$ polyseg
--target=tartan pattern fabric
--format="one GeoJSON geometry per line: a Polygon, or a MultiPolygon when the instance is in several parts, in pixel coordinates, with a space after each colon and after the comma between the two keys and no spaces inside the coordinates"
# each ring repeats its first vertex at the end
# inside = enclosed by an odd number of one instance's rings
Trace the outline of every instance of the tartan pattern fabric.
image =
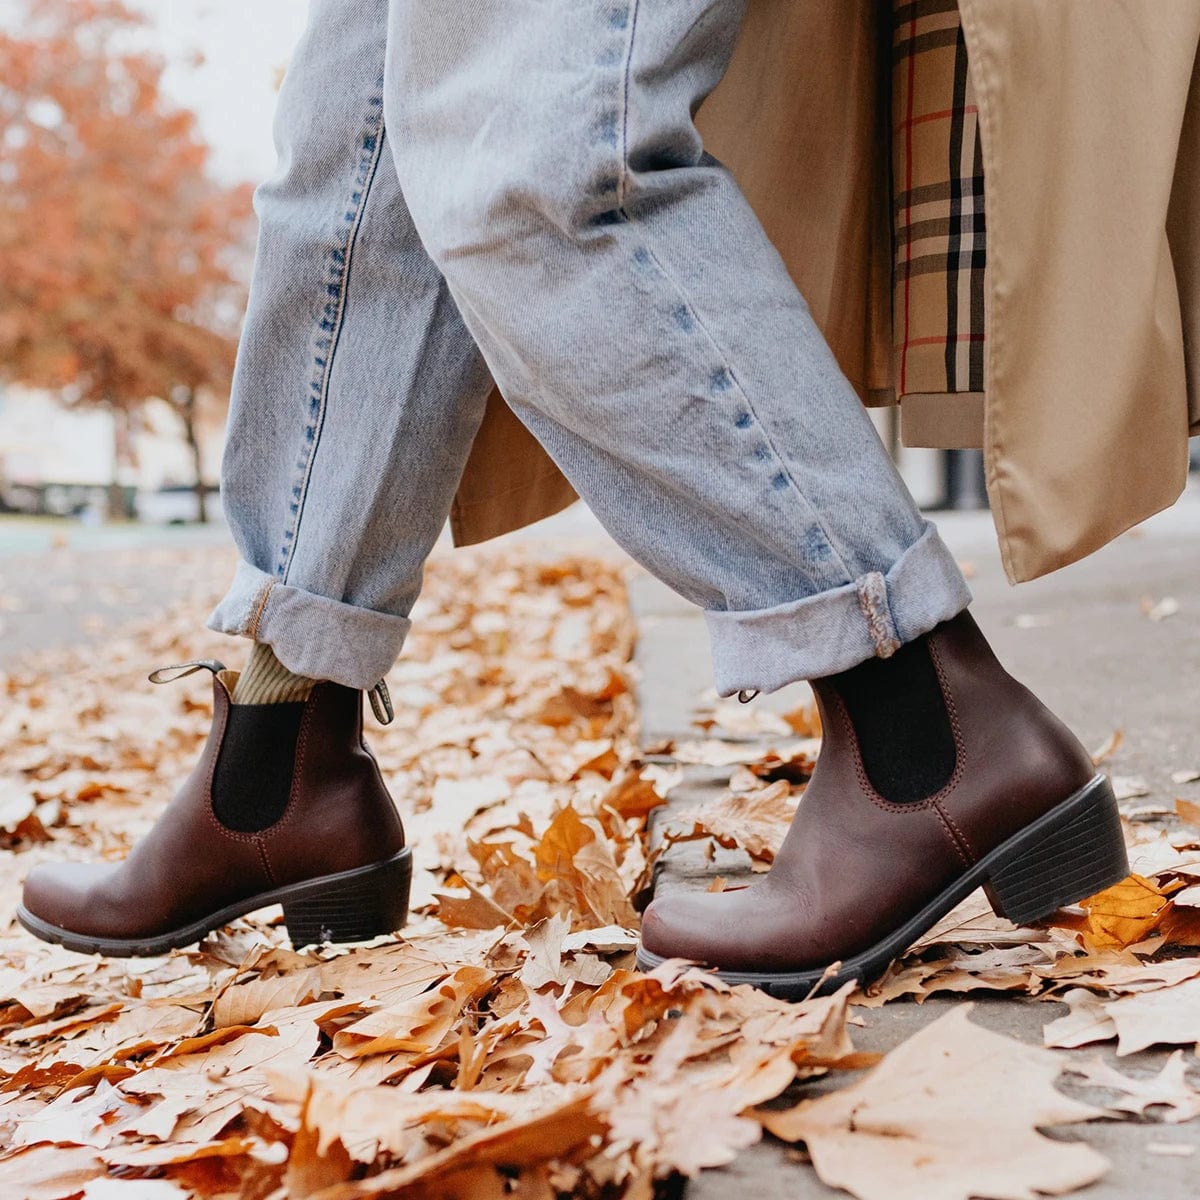
{"type": "Polygon", "coordinates": [[[977,114],[957,0],[894,0],[892,31],[892,143],[894,258],[894,335],[898,394],[983,392],[985,229],[983,172],[977,114]]]}

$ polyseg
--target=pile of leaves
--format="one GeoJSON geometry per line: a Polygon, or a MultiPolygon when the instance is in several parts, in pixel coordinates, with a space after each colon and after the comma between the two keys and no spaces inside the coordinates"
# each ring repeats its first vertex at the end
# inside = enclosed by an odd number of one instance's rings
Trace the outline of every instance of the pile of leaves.
{"type": "MultiPolygon", "coordinates": [[[[397,720],[368,734],[418,850],[413,919],[402,935],[359,947],[292,950],[275,912],[240,922],[193,949],[149,960],[93,960],[35,941],[11,923],[0,947],[0,1140],[0,1195],[53,1197],[649,1195],[655,1179],[724,1162],[762,1135],[752,1111],[802,1074],[854,1059],[845,1029],[848,995],[791,1006],[746,989],[730,990],[680,966],[645,977],[632,969],[637,919],[632,900],[648,886],[647,816],[663,799],[638,770],[637,714],[629,675],[634,636],[620,564],[508,549],[442,556],[431,564],[413,638],[390,682],[397,720]]],[[[6,842],[0,901],[11,914],[27,867],[46,858],[119,858],[149,825],[199,752],[211,704],[196,678],[157,690],[144,681],[148,667],[231,651],[230,642],[199,631],[207,596],[105,644],[103,653],[44,655],[4,680],[0,829],[6,842]]]]}
{"type": "MultiPolygon", "coordinates": [[[[980,989],[1067,1000],[1069,1014],[1046,1027],[1051,1047],[1119,1038],[1120,1049],[1200,1041],[1200,959],[1164,953],[1193,935],[1197,839],[1130,825],[1140,876],[1044,930],[1015,930],[970,900],[872,988],[789,1004],[674,962],[646,975],[634,970],[637,914],[662,847],[696,839],[734,848],[765,869],[801,791],[820,734],[809,711],[782,719],[723,710],[710,720],[708,739],[642,750],[630,666],[636,636],[625,594],[623,562],[506,546],[434,557],[405,656],[389,680],[398,719],[368,732],[417,851],[412,920],[402,933],[357,947],[291,949],[275,911],[240,921],[194,948],[150,960],[93,960],[36,941],[8,922],[0,946],[0,1195],[39,1200],[178,1200],[182,1197],[651,1197],[670,1179],[726,1164],[765,1133],[804,1145],[821,1177],[862,1197],[1004,1195],[1082,1187],[1107,1166],[1089,1146],[1044,1138],[1036,1128],[1167,1106],[1169,1121],[1200,1113],[1180,1056],[1149,1082],[1094,1061],[1083,1080],[1125,1097],[1101,1110],[1067,1098],[1053,1084],[1072,1059],[980,1030],[959,1006],[877,1064],[850,1041],[858,1007],[980,989]],[[674,819],[652,844],[649,825],[689,763],[729,766],[729,787],[716,803],[674,819]],[[994,1137],[963,1139],[987,1107],[994,1137]],[[805,1091],[832,1076],[849,1085],[815,1098],[805,1091]]],[[[211,709],[198,677],[158,690],[143,681],[152,666],[241,651],[199,627],[210,595],[194,601],[105,644],[104,654],[45,654],[1,681],[0,759],[0,901],[7,921],[27,868],[40,859],[123,857],[197,757],[211,709]]]]}

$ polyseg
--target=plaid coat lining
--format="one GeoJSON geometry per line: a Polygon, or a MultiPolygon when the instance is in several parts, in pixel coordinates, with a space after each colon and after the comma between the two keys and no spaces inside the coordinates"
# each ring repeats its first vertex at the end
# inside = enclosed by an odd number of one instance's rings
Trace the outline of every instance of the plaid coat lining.
{"type": "Polygon", "coordinates": [[[983,391],[984,281],[986,238],[982,158],[975,97],[968,71],[967,53],[956,0],[919,0],[893,4],[892,82],[892,141],[894,260],[894,323],[899,394],[983,391]]]}

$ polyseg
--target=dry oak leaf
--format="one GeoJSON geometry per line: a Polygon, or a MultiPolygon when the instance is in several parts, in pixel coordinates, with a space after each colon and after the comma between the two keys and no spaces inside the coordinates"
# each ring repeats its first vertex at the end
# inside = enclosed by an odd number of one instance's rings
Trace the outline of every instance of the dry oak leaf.
{"type": "Polygon", "coordinates": [[[597,837],[596,832],[584,822],[577,811],[568,804],[560,809],[543,835],[536,849],[537,874],[541,881],[548,882],[558,879],[572,872],[576,855],[587,845],[595,841],[597,837]]]}
{"type": "Polygon", "coordinates": [[[315,966],[293,973],[257,978],[230,986],[217,997],[212,1010],[213,1023],[216,1028],[249,1026],[274,1009],[298,1007],[318,998],[322,991],[322,979],[320,967],[315,966]]]}
{"type": "Polygon", "coordinates": [[[315,1200],[357,1200],[368,1197],[414,1200],[490,1200],[508,1196],[555,1196],[553,1191],[526,1190],[522,1185],[527,1174],[537,1175],[537,1168],[546,1162],[593,1154],[607,1128],[603,1118],[591,1111],[590,1095],[584,1093],[529,1117],[505,1121],[458,1140],[438,1152],[413,1163],[385,1171],[364,1180],[339,1184],[312,1194],[315,1200]]]}
{"type": "Polygon", "coordinates": [[[636,1169],[662,1176],[674,1170],[690,1178],[704,1169],[730,1164],[738,1153],[761,1140],[760,1124],[742,1114],[755,1102],[752,1093],[732,1082],[718,1087],[700,1086],[679,1070],[684,1060],[700,1054],[701,1022],[690,1012],[675,1021],[644,1077],[630,1077],[626,1063],[614,1062],[597,1080],[597,1093],[608,1113],[610,1128],[608,1152],[630,1157],[636,1169]]]}
{"type": "Polygon", "coordinates": [[[561,902],[569,904],[578,921],[585,927],[610,924],[631,925],[636,922],[636,916],[630,904],[609,842],[571,806],[567,804],[557,812],[537,846],[535,854],[538,878],[555,889],[561,902]]]}
{"type": "Polygon", "coordinates": [[[1118,1040],[1117,1055],[1124,1056],[1154,1045],[1186,1045],[1200,1043],[1200,978],[1192,978],[1176,985],[1122,997],[1105,1004],[1105,1011],[1114,1023],[1118,1040]]]}
{"type": "Polygon", "coordinates": [[[462,1013],[465,1006],[484,994],[495,980],[495,972],[466,964],[427,992],[372,1013],[336,1033],[333,1038],[333,1049],[346,1059],[400,1052],[423,1053],[433,1049],[442,1042],[462,1013]]]}
{"type": "Polygon", "coordinates": [[[1182,1050],[1176,1050],[1157,1075],[1146,1077],[1129,1077],[1097,1057],[1085,1062],[1071,1062],[1066,1069],[1072,1074],[1081,1077],[1086,1085],[1121,1092],[1121,1098],[1107,1103],[1106,1107],[1140,1116],[1151,1106],[1166,1106],[1168,1111],[1162,1119],[1169,1124],[1185,1122],[1200,1114],[1200,1093],[1189,1085],[1186,1078],[1187,1064],[1182,1050]]]}
{"type": "Polygon", "coordinates": [[[41,1143],[3,1154],[0,1158],[0,1194],[7,1198],[26,1200],[62,1200],[66,1197],[79,1196],[88,1181],[104,1174],[105,1169],[94,1148],[89,1147],[41,1143]]]}
{"type": "Polygon", "coordinates": [[[1136,944],[1157,928],[1171,909],[1170,893],[1183,885],[1176,882],[1163,887],[1138,874],[1132,874],[1121,882],[1080,902],[1088,916],[1080,931],[1088,947],[1120,949],[1136,944]]]}
{"type": "Polygon", "coordinates": [[[612,974],[612,969],[595,955],[584,952],[572,955],[564,962],[564,940],[570,933],[571,920],[559,914],[548,918],[526,932],[523,939],[530,950],[517,977],[532,992],[550,984],[569,986],[575,982],[590,986],[599,986],[612,974]]]}
{"type": "MultiPolygon", "coordinates": [[[[1178,797],[1175,801],[1175,812],[1182,822],[1200,829],[1200,804],[1178,797]]],[[[1183,781],[1190,781],[1191,778],[1195,778],[1194,774],[1188,772],[1189,779],[1183,781]]]]}
{"type": "Polygon", "coordinates": [[[983,890],[979,889],[971,894],[909,948],[906,957],[910,959],[935,946],[950,945],[957,947],[973,945],[992,947],[1046,943],[1059,939],[1075,945],[1074,940],[1061,938],[1054,929],[1034,929],[1015,927],[1006,919],[996,915],[983,890]]]}
{"type": "Polygon", "coordinates": [[[704,740],[692,740],[676,743],[669,752],[676,763],[718,767],[755,764],[768,755],[787,760],[809,748],[815,752],[816,746],[811,740],[795,740],[767,746],[760,741],[731,741],[713,738],[704,740]]]}
{"type": "Polygon", "coordinates": [[[781,780],[754,792],[728,792],[714,802],[700,805],[671,816],[671,827],[665,837],[666,844],[711,838],[723,848],[743,848],[756,864],[770,864],[795,815],[796,803],[791,797],[792,789],[787,781],[781,780]]]}
{"type": "Polygon", "coordinates": [[[512,841],[490,841],[468,842],[469,851],[476,861],[494,903],[523,924],[534,922],[547,914],[542,911],[542,895],[546,887],[540,880],[534,866],[521,855],[512,841]]]}
{"type": "Polygon", "coordinates": [[[613,809],[624,818],[644,817],[653,810],[664,805],[666,801],[655,788],[654,783],[641,772],[631,768],[605,792],[600,802],[603,807],[613,809]]]}
{"type": "Polygon", "coordinates": [[[1192,885],[1174,897],[1172,903],[1159,924],[1157,931],[1163,938],[1166,944],[1182,947],[1200,947],[1200,908],[1196,904],[1196,900],[1200,898],[1200,887],[1192,885]],[[1180,903],[1179,898],[1186,894],[1189,903],[1180,903]]]}
{"type": "MultiPolygon", "coordinates": [[[[602,718],[611,713],[613,698],[628,691],[628,685],[619,673],[609,668],[607,681],[598,690],[588,693],[567,685],[546,700],[534,716],[534,720],[551,727],[562,728],[584,719],[591,726],[599,725],[602,718]]],[[[600,728],[593,728],[594,733],[602,732],[600,728]]]]}
{"type": "MultiPolygon", "coordinates": [[[[611,780],[621,765],[621,760],[612,743],[602,743],[603,748],[594,753],[590,753],[588,758],[577,766],[571,774],[569,779],[574,780],[581,778],[585,773],[592,772],[611,780]]],[[[597,743],[593,743],[589,746],[594,747],[597,743]]]]}
{"type": "Polygon", "coordinates": [[[79,1200],[192,1200],[196,1193],[166,1179],[132,1179],[98,1178],[89,1182],[80,1195],[79,1200]]]}
{"type": "Polygon", "coordinates": [[[12,1139],[11,1145],[33,1145],[44,1142],[91,1146],[98,1149],[106,1147],[119,1137],[124,1129],[134,1121],[141,1110],[140,1104],[103,1080],[90,1092],[79,1090],[65,1091],[34,1116],[26,1116],[19,1124],[12,1139]]]}
{"type": "Polygon", "coordinates": [[[1049,953],[1038,944],[995,947],[975,952],[958,949],[946,957],[928,962],[917,962],[910,965],[896,964],[878,981],[856,996],[852,1002],[861,1007],[875,1008],[906,995],[912,995],[918,1004],[937,992],[967,993],[976,990],[1030,992],[1038,990],[1042,984],[1036,975],[1038,968],[1048,965],[1049,953]]]}
{"type": "MultiPolygon", "coordinates": [[[[619,1175],[695,1173],[704,1167],[723,1165],[761,1136],[759,1124],[744,1115],[745,1109],[778,1095],[796,1076],[796,1061],[809,1051],[838,1054],[849,1045],[844,1032],[846,994],[801,1005],[787,1005],[746,988],[719,991],[706,986],[699,975],[676,978],[664,991],[661,979],[642,978],[641,991],[656,994],[677,1012],[671,1020],[652,994],[636,1000],[642,1023],[629,1038],[631,1007],[620,1008],[616,1003],[591,1008],[587,1027],[563,1028],[557,1042],[577,1035],[582,1051],[576,1060],[604,1067],[596,1079],[596,1107],[606,1112],[610,1130],[603,1161],[619,1166],[619,1175]],[[620,1055],[616,1039],[624,1033],[633,1055],[620,1055]],[[595,1023],[599,1017],[608,1028],[608,1036],[595,1023]]],[[[541,1011],[538,1018],[548,1032],[555,1030],[557,1013],[541,1011]]],[[[620,989],[630,1000],[639,989],[635,977],[627,977],[620,989]]]]}
{"type": "Polygon", "coordinates": [[[463,888],[433,893],[438,904],[437,917],[448,927],[484,930],[507,926],[513,922],[513,916],[505,910],[468,880],[463,880],[463,888]]]}
{"type": "MultiPolygon", "coordinates": [[[[394,1087],[345,1085],[312,1073],[301,1116],[301,1131],[316,1139],[306,1144],[305,1152],[322,1158],[339,1140],[355,1161],[369,1163],[383,1150],[399,1161],[427,1153],[425,1129],[433,1126],[433,1142],[439,1146],[452,1138],[470,1135],[482,1128],[513,1120],[534,1118],[545,1100],[532,1095],[431,1088],[413,1093],[394,1087]]],[[[558,1090],[559,1102],[567,1099],[570,1092],[565,1088],[558,1090]]]]}
{"type": "Polygon", "coordinates": [[[905,1042],[859,1083],[785,1111],[757,1114],[765,1127],[783,1140],[805,1142],[820,1180],[865,1200],[1033,1200],[1036,1192],[1065,1193],[1093,1182],[1107,1171],[1107,1160],[1085,1143],[1050,1140],[1037,1129],[1103,1117],[1103,1111],[1067,1098],[1053,1087],[1063,1065],[1055,1055],[982,1028],[968,1021],[970,1003],[955,1008],[905,1042]]]}
{"type": "Polygon", "coordinates": [[[1075,1048],[1098,1041],[1105,1041],[1114,1038],[1117,1032],[1115,1024],[1107,1011],[1106,1002],[1085,988],[1076,988],[1067,992],[1062,998],[1069,1006],[1069,1013],[1046,1024],[1043,1030],[1044,1043],[1047,1047],[1060,1048],[1075,1048]]]}
{"type": "Polygon", "coordinates": [[[1171,959],[1159,962],[1144,962],[1130,950],[1103,950],[1086,954],[1064,955],[1048,966],[1034,969],[1036,975],[1053,986],[1070,985],[1120,994],[1152,990],[1182,982],[1200,974],[1200,959],[1190,958],[1171,959]]]}

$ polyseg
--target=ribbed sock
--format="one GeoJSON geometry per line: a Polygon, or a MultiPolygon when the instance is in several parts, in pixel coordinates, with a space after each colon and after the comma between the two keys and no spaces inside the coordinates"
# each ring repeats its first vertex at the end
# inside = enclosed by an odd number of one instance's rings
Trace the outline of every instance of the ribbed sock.
{"type": "Polygon", "coordinates": [[[264,643],[255,643],[249,662],[237,681],[232,698],[234,704],[258,705],[302,702],[307,699],[317,681],[291,672],[279,662],[270,646],[264,643]]]}
{"type": "Polygon", "coordinates": [[[930,651],[928,634],[902,647],[889,659],[873,658],[841,674],[825,679],[840,695],[856,732],[864,769],[877,792],[892,803],[915,803],[937,793],[948,783],[956,764],[956,747],[942,688],[930,651]]]}

